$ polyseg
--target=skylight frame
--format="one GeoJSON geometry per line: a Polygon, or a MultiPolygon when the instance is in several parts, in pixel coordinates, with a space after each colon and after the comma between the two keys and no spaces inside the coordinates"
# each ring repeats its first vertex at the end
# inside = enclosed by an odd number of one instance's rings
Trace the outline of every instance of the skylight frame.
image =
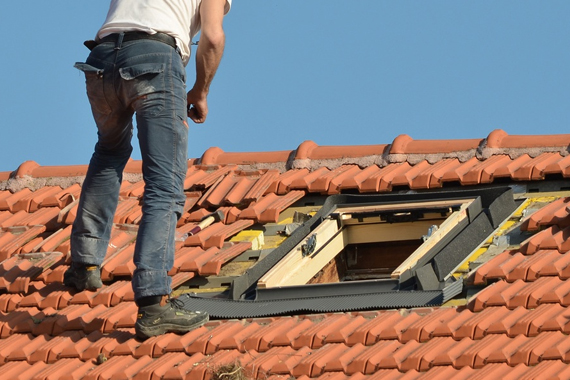
{"type": "MultiPolygon", "coordinates": [[[[433,291],[440,294],[432,299],[437,303],[449,298],[461,291],[461,283],[456,281],[451,274],[450,268],[457,268],[469,253],[484,241],[516,208],[512,191],[509,187],[499,186],[490,186],[485,188],[467,189],[463,188],[435,191],[361,195],[343,194],[328,196],[319,210],[312,217],[298,228],[277,248],[260,260],[243,274],[232,281],[228,295],[233,300],[270,300],[304,297],[324,297],[342,294],[361,293],[367,291],[375,294],[379,292],[392,299],[385,305],[425,303],[419,299],[423,297],[419,292],[433,291]],[[351,281],[333,284],[320,284],[258,289],[257,283],[271,268],[279,263],[291,249],[307,238],[319,225],[340,207],[355,207],[385,204],[392,205],[430,200],[453,200],[479,197],[480,202],[473,202],[474,208],[468,212],[469,218],[456,227],[435,245],[433,252],[438,252],[437,256],[423,255],[412,270],[403,272],[398,280],[351,281]],[[462,257],[455,257],[457,252],[461,252],[462,257]],[[394,300],[394,289],[398,295],[394,300]],[[477,210],[478,203],[482,207],[477,210]]],[[[306,197],[292,206],[301,207],[319,204],[316,197],[306,197]]]]}
{"type": "Polygon", "coordinates": [[[400,275],[409,270],[440,241],[454,228],[468,218],[468,207],[480,209],[477,198],[470,197],[463,199],[422,201],[396,204],[372,204],[357,206],[348,206],[338,205],[313,232],[287,253],[281,261],[260,278],[257,284],[258,289],[305,285],[327,264],[345,249],[350,244],[373,243],[410,240],[418,240],[427,235],[430,228],[436,225],[438,229],[422,243],[392,274],[392,279],[399,279],[400,275]],[[365,215],[385,213],[403,214],[412,211],[420,211],[424,213],[428,211],[440,211],[447,209],[449,215],[429,218],[424,218],[411,221],[390,222],[379,218],[370,217],[364,220],[365,215]],[[315,246],[310,254],[306,253],[306,247],[316,240],[315,246]]]}

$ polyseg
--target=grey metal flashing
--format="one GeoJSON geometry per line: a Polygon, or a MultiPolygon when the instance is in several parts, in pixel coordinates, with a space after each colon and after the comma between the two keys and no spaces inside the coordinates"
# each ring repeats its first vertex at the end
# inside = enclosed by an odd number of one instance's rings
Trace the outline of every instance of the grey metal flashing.
{"type": "Polygon", "coordinates": [[[463,281],[459,280],[455,280],[454,278],[449,278],[446,283],[447,285],[442,289],[443,295],[443,299],[442,303],[444,303],[448,301],[463,291],[463,281]]]}
{"type": "Polygon", "coordinates": [[[397,280],[385,279],[379,279],[375,280],[351,281],[336,283],[330,283],[303,285],[275,287],[276,288],[256,288],[256,301],[262,301],[301,298],[329,297],[371,293],[383,293],[397,291],[401,289],[397,280]]]}
{"type": "MultiPolygon", "coordinates": [[[[233,300],[214,298],[202,298],[186,294],[179,297],[184,303],[184,308],[192,310],[203,310],[208,312],[212,318],[219,319],[251,318],[308,313],[323,313],[357,311],[380,309],[391,309],[441,305],[445,301],[446,293],[440,289],[436,291],[399,291],[379,293],[356,294],[339,296],[254,301],[248,300],[233,300]]],[[[447,292],[448,298],[451,293],[447,292]]]]}

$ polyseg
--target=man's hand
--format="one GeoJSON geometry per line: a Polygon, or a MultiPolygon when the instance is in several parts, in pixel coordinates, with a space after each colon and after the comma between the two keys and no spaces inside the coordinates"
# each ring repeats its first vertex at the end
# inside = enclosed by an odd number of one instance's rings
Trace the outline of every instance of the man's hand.
{"type": "Polygon", "coordinates": [[[193,87],[187,94],[188,112],[188,117],[196,123],[203,123],[206,119],[208,112],[207,98],[210,85],[214,77],[222,57],[225,45],[225,35],[223,29],[223,22],[226,0],[202,0],[200,7],[201,27],[201,33],[196,55],[196,80],[193,87]]]}
{"type": "Polygon", "coordinates": [[[194,122],[199,124],[205,121],[208,113],[208,109],[207,98],[203,96],[196,90],[192,89],[187,94],[188,113],[187,114],[190,119],[194,122]]]}

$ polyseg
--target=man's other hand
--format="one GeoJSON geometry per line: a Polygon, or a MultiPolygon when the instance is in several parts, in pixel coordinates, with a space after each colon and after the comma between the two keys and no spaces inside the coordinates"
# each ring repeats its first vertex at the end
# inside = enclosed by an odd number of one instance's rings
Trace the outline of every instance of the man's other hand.
{"type": "Polygon", "coordinates": [[[208,113],[208,109],[207,98],[199,93],[199,92],[193,89],[188,92],[187,95],[188,112],[187,113],[188,117],[194,122],[199,124],[205,122],[208,113]]]}

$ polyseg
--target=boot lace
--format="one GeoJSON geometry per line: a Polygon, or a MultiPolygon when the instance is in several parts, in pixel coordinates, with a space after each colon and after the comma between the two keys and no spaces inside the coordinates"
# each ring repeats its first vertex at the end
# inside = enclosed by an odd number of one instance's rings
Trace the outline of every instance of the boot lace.
{"type": "Polygon", "coordinates": [[[178,309],[184,309],[184,303],[180,300],[176,298],[170,298],[166,301],[171,304],[172,304],[172,307],[178,309]]]}

